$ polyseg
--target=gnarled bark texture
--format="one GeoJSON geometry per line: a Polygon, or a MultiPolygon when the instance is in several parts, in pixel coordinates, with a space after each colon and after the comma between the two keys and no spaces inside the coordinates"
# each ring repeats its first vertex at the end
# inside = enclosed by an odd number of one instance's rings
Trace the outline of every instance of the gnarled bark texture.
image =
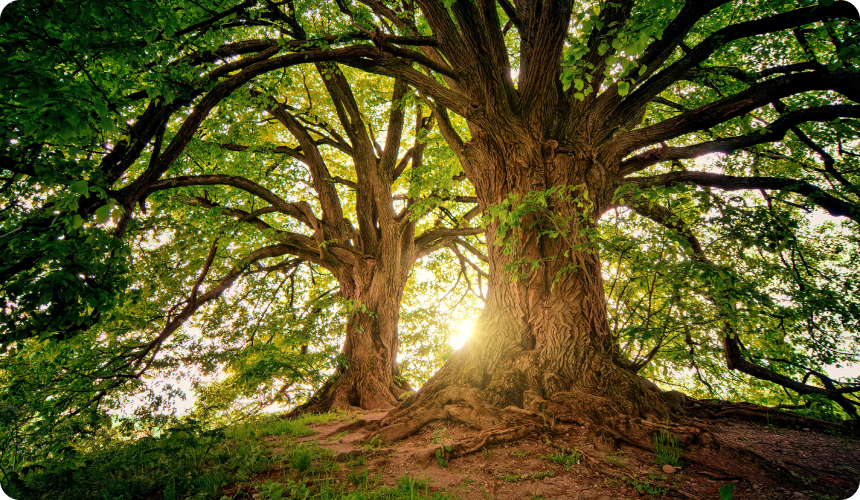
{"type": "Polygon", "coordinates": [[[400,379],[397,362],[399,306],[408,276],[414,262],[414,246],[410,230],[390,246],[385,240],[378,259],[359,259],[354,266],[343,270],[337,276],[341,292],[354,308],[347,317],[346,337],[341,353],[343,359],[335,374],[302,409],[302,411],[321,412],[333,409],[386,409],[394,407],[401,395],[413,391],[408,383],[400,379]],[[407,242],[404,249],[399,245],[400,241],[407,242]]]}
{"type": "Polygon", "coordinates": [[[610,201],[614,189],[599,161],[587,149],[558,151],[555,141],[546,140],[524,125],[504,131],[473,128],[473,140],[462,150],[468,164],[467,173],[475,186],[483,209],[514,195],[525,201],[527,193],[563,187],[544,196],[546,208],[537,203],[515,204],[510,210],[526,209],[518,227],[501,227],[499,218],[490,223],[486,232],[490,270],[489,292],[486,305],[467,344],[416,394],[388,415],[378,435],[388,440],[404,437],[434,419],[452,418],[482,430],[505,425],[509,421],[531,416],[548,420],[565,418],[599,426],[609,423],[618,414],[664,421],[670,414],[670,406],[620,358],[606,319],[606,307],[600,263],[588,236],[602,208],[610,201]],[[544,234],[551,230],[562,233],[554,238],[544,234]],[[495,240],[505,230],[504,239],[495,240]]]}

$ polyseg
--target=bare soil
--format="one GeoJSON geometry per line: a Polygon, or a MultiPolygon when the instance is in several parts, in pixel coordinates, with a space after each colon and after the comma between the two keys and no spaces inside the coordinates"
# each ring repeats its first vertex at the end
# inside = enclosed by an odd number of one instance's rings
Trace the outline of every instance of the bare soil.
{"type": "Polygon", "coordinates": [[[475,430],[456,424],[437,422],[408,438],[394,443],[368,445],[362,425],[381,419],[386,412],[362,412],[358,422],[350,425],[334,422],[313,426],[319,433],[299,441],[314,442],[331,451],[345,464],[334,476],[335,480],[346,483],[351,464],[359,454],[365,456],[364,465],[370,475],[391,486],[404,474],[429,481],[430,490],[445,489],[466,500],[504,499],[565,499],[598,500],[644,498],[720,499],[719,488],[734,482],[734,500],[841,500],[853,496],[860,483],[860,440],[830,432],[806,428],[788,429],[732,418],[696,420],[697,424],[706,426],[721,448],[737,449],[737,462],[727,463],[722,453],[718,463],[686,463],[669,474],[655,463],[655,454],[638,449],[621,447],[609,452],[597,450],[579,425],[560,424],[517,441],[488,447],[468,455],[454,458],[440,466],[435,450],[474,434],[475,430]],[[573,448],[579,452],[581,461],[568,467],[543,458],[561,451],[569,454],[573,448]]]}

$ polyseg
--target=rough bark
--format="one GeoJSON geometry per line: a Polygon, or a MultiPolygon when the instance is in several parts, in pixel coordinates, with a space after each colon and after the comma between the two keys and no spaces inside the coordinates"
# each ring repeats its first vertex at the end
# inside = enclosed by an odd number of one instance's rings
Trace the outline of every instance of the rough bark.
{"type": "Polygon", "coordinates": [[[399,307],[409,273],[414,261],[414,244],[402,249],[395,245],[386,245],[387,241],[382,241],[381,259],[361,259],[355,267],[338,274],[341,293],[353,307],[347,318],[346,338],[341,351],[342,359],[333,377],[304,405],[299,408],[299,412],[322,412],[334,409],[388,409],[394,407],[403,394],[412,392],[410,385],[401,378],[397,364],[399,307]]]}
{"type": "Polygon", "coordinates": [[[612,198],[605,175],[590,155],[569,151],[559,152],[554,142],[540,140],[523,128],[498,137],[473,133],[473,140],[464,151],[469,158],[467,174],[474,184],[483,209],[514,195],[523,200],[528,193],[566,185],[546,198],[547,208],[527,213],[502,241],[495,241],[501,227],[497,218],[486,227],[490,273],[488,301],[471,338],[421,390],[390,413],[381,423],[377,435],[386,440],[403,438],[435,419],[452,419],[484,431],[482,440],[494,432],[564,419],[595,427],[595,438],[615,438],[618,417],[664,421],[671,416],[671,403],[659,396],[653,385],[638,376],[620,356],[607,322],[600,262],[588,236],[602,207],[612,198]],[[561,235],[553,238],[541,232],[561,228],[561,235]]]}
{"type": "MultiPolygon", "coordinates": [[[[444,90],[413,78],[408,81],[435,103],[440,130],[462,164],[485,215],[499,215],[499,206],[538,191],[549,195],[544,203],[488,224],[486,237],[489,261],[489,292],[486,306],[469,341],[420,391],[396,408],[373,429],[376,435],[388,440],[406,437],[434,419],[451,419],[481,429],[476,439],[455,449],[454,454],[479,449],[481,443],[518,435],[525,429],[563,419],[593,427],[597,442],[607,438],[649,448],[652,430],[681,412],[682,395],[660,392],[655,385],[637,376],[631,362],[621,358],[607,324],[600,263],[588,237],[600,214],[611,205],[616,187],[638,181],[625,176],[683,152],[695,156],[708,146],[729,154],[751,144],[779,141],[785,131],[757,132],[715,144],[670,148],[665,142],[712,127],[765,106],[775,98],[818,90],[830,90],[856,101],[857,85],[844,70],[824,71],[817,66],[770,78],[756,76],[748,88],[654,124],[642,126],[648,104],[729,42],[848,15],[844,5],[804,8],[728,25],[688,49],[683,41],[698,22],[727,1],[688,2],[666,28],[661,39],[650,43],[638,60],[642,69],[636,81],[606,82],[603,71],[614,52],[600,42],[611,39],[615,25],[624,25],[634,16],[634,1],[625,0],[603,4],[580,59],[596,70],[583,85],[562,88],[562,51],[574,7],[568,0],[503,4],[505,14],[516,27],[520,38],[516,84],[510,77],[509,53],[494,2],[452,2],[448,8],[437,0],[417,1],[438,43],[434,48],[449,63],[456,76],[444,90]],[[443,108],[466,120],[471,140],[462,141],[443,108]],[[686,54],[676,62],[668,62],[680,45],[686,54]],[[627,157],[659,143],[660,148],[627,157]]],[[[773,123],[782,127],[828,115],[855,113],[853,108],[807,110],[773,123]]],[[[365,69],[384,74],[406,75],[389,66],[384,70],[365,62],[365,69]]],[[[675,426],[677,432],[705,442],[702,432],[675,426]]],[[[784,192],[797,182],[789,178],[776,188],[784,192]]],[[[819,207],[830,199],[809,196],[819,207]]],[[[689,183],[704,185],[703,178],[689,183]]]]}

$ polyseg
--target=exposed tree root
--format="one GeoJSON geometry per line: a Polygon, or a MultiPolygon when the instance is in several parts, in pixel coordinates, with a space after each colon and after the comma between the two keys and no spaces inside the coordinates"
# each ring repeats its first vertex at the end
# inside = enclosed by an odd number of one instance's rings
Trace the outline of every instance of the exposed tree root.
{"type": "Polygon", "coordinates": [[[412,392],[411,386],[405,382],[398,384],[392,381],[388,386],[374,377],[347,372],[339,372],[327,380],[321,388],[305,403],[295,408],[284,416],[284,418],[294,418],[305,413],[322,413],[333,410],[357,411],[362,410],[388,410],[395,406],[401,395],[412,392]]]}
{"type": "Polygon", "coordinates": [[[459,441],[451,445],[452,450],[448,453],[452,457],[464,456],[479,451],[487,446],[519,440],[539,430],[541,426],[533,425],[523,425],[514,428],[502,427],[495,429],[487,429],[468,439],[459,441]]]}
{"type": "Polygon", "coordinates": [[[731,418],[743,418],[771,424],[787,426],[852,433],[852,428],[856,430],[858,422],[854,420],[847,420],[841,423],[836,423],[799,415],[776,409],[744,402],[737,403],[717,400],[691,400],[686,411],[697,417],[710,419],[731,418]]]}
{"type": "MultiPolygon", "coordinates": [[[[442,420],[459,423],[475,429],[475,434],[442,448],[447,460],[477,452],[487,447],[520,440],[530,435],[542,433],[553,435],[560,424],[572,423],[582,426],[598,453],[609,453],[621,448],[631,447],[646,453],[654,453],[654,437],[663,430],[678,438],[685,462],[703,468],[702,474],[721,480],[742,480],[757,484],[779,481],[796,482],[796,473],[784,464],[769,458],[740,443],[727,441],[716,436],[712,427],[698,418],[770,418],[770,422],[826,429],[846,430],[846,426],[798,416],[772,409],[741,403],[701,401],[669,395],[670,405],[649,404],[636,406],[635,401],[599,396],[578,391],[556,393],[546,400],[531,394],[525,395],[523,407],[498,408],[487,403],[479,389],[462,387],[448,387],[427,398],[413,397],[393,410],[381,420],[367,424],[367,441],[376,437],[389,442],[401,439],[417,432],[431,422],[442,420]],[[743,476],[738,476],[739,463],[743,464],[743,476]]],[[[603,462],[598,458],[588,456],[598,467],[603,462]]],[[[799,467],[810,475],[818,472],[799,467]]],[[[678,491],[679,495],[690,497],[688,493],[678,491]]],[[[432,455],[438,448],[427,450],[432,455]]]]}

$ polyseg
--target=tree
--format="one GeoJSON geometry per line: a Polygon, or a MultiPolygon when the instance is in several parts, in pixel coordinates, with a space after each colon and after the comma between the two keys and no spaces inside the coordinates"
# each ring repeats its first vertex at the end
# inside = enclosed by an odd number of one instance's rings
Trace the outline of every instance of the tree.
{"type": "Polygon", "coordinates": [[[17,115],[7,133],[4,169],[11,173],[4,188],[13,217],[6,219],[3,244],[12,257],[3,268],[4,346],[27,339],[73,339],[87,332],[144,331],[150,338],[121,338],[96,365],[73,372],[89,372],[91,403],[155,365],[164,345],[201,307],[207,307],[240,280],[255,274],[281,273],[292,281],[303,263],[333,275],[336,286],[327,293],[340,299],[348,314],[338,370],[307,409],[352,408],[390,408],[409,387],[397,369],[399,307],[408,275],[416,260],[440,248],[467,243],[462,239],[484,231],[467,223],[475,214],[473,197],[457,196],[457,167],[438,154],[425,164],[425,149],[434,149],[433,120],[403,81],[363,76],[360,104],[346,74],[334,63],[327,45],[338,37],[310,39],[301,24],[278,8],[249,11],[257,3],[247,2],[217,12],[183,4],[159,4],[155,18],[142,3],[109,8],[85,6],[82,17],[98,27],[70,19],[76,13],[46,5],[20,8],[21,24],[6,33],[7,62],[26,59],[34,67],[9,71],[19,79],[9,81],[7,106],[17,115]],[[139,277],[149,291],[134,290],[128,301],[159,301],[163,311],[124,315],[121,289],[130,278],[122,257],[132,254],[121,239],[137,241],[139,264],[169,239],[178,258],[163,256],[150,260],[169,269],[168,277],[139,277]],[[273,25],[259,16],[288,22],[291,39],[241,40],[250,27],[273,25]],[[62,44],[64,56],[39,59],[33,52],[62,44]],[[431,225],[422,221],[437,208],[448,217],[431,225]],[[430,190],[421,177],[448,179],[430,190]],[[194,223],[175,221],[185,217],[207,222],[194,232],[194,223]],[[52,21],[68,28],[63,34],[52,33],[52,21]],[[130,36],[117,27],[138,23],[130,36]],[[31,191],[35,188],[51,194],[46,200],[31,191]],[[39,10],[39,18],[27,17],[27,8],[39,10]],[[272,58],[287,46],[286,59],[272,58]],[[62,117],[50,112],[61,107],[62,117]]]}
{"type": "MultiPolygon", "coordinates": [[[[437,69],[448,85],[425,82],[406,69],[386,71],[410,81],[439,105],[467,119],[471,140],[464,141],[440,124],[475,188],[481,208],[489,213],[487,239],[490,267],[490,294],[473,338],[419,392],[386,416],[378,435],[392,440],[415,432],[432,419],[449,417],[480,429],[509,428],[504,421],[544,413],[594,426],[595,434],[631,441],[635,438],[618,431],[638,416],[660,421],[673,413],[672,401],[651,390],[622,356],[607,323],[601,264],[591,245],[600,215],[621,203],[684,235],[692,257],[707,265],[712,262],[680,216],[640,194],[654,187],[694,186],[727,190],[760,190],[767,202],[821,207],[831,214],[860,221],[850,151],[837,169],[830,144],[849,142],[856,129],[859,94],[853,59],[856,52],[856,15],[847,3],[798,7],[764,3],[738,13],[736,5],[722,1],[664,5],[657,2],[614,2],[579,10],[570,2],[518,3],[425,1],[418,5],[439,46],[430,51],[446,64],[437,69]],[[744,152],[765,161],[733,166],[741,175],[689,170],[681,161],[715,153],[744,152]],[[790,130],[826,164],[812,172],[779,168],[775,160],[789,156],[779,143],[790,130]],[[829,143],[820,147],[801,127],[833,121],[829,143]],[[724,68],[724,54],[744,53],[754,38],[760,47],[754,60],[738,60],[724,68]],[[518,62],[516,84],[511,75],[512,61],[518,62]],[[658,170],[662,167],[681,164],[681,171],[658,170]]],[[[744,357],[734,315],[738,297],[727,288],[709,297],[722,312],[722,338],[727,366],[795,390],[839,399],[858,387],[821,387],[795,381],[744,357]]],[[[369,2],[386,21],[408,31],[411,26],[377,4],[369,2]]],[[[697,213],[707,214],[709,196],[704,196],[697,213]]],[[[846,324],[856,324],[856,313],[850,312],[846,324]]]]}
{"type": "MultiPolygon", "coordinates": [[[[395,3],[364,0],[321,6],[294,2],[238,5],[213,13],[201,24],[261,37],[221,44],[217,56],[187,55],[190,67],[220,60],[203,86],[191,70],[185,96],[152,101],[133,126],[126,142],[119,142],[98,167],[111,187],[156,137],[163,119],[185,106],[193,106],[167,146],[121,190],[111,193],[128,215],[180,155],[211,110],[227,96],[286,66],[335,63],[390,78],[417,91],[475,189],[479,209],[485,214],[489,290],[486,306],[471,340],[427,384],[383,419],[378,435],[388,440],[406,436],[434,419],[451,418],[483,430],[473,445],[518,434],[548,419],[568,419],[592,426],[593,436],[650,444],[643,421],[664,420],[680,412],[677,395],[665,396],[637,373],[645,359],[628,360],[608,321],[599,241],[608,233],[599,222],[610,209],[625,207],[655,223],[649,228],[670,233],[689,260],[689,289],[695,289],[721,344],[726,366],[795,391],[831,398],[853,412],[855,385],[839,386],[820,372],[821,387],[786,376],[804,368],[762,358],[745,321],[771,313],[766,333],[794,340],[806,326],[810,342],[822,337],[842,343],[855,336],[858,313],[855,289],[833,293],[821,268],[786,274],[808,249],[795,229],[798,212],[816,207],[856,223],[860,219],[855,165],[860,93],[855,66],[858,58],[856,13],[846,2],[795,5],[766,1],[740,4],[719,0],[682,4],[654,0],[575,4],[562,0],[539,2],[436,0],[395,3]],[[712,153],[732,155],[719,173],[684,162],[712,153]],[[699,238],[745,242],[714,256],[699,238]],[[803,312],[770,311],[792,299],[803,301],[812,321],[801,322],[803,312]],[[731,229],[747,227],[766,232],[767,241],[756,242],[731,229]],[[769,266],[765,282],[757,287],[753,263],[769,266]],[[750,245],[763,253],[759,260],[741,258],[750,245]],[[778,288],[791,294],[762,298],[778,288]],[[733,198],[721,192],[751,193],[733,198]]],[[[75,210],[89,217],[105,200],[83,200],[75,210]]],[[[7,275],[22,275],[34,265],[19,258],[7,275]]],[[[16,162],[25,164],[30,145],[18,142],[16,162]]],[[[829,260],[835,275],[844,277],[847,264],[829,260]]]]}

